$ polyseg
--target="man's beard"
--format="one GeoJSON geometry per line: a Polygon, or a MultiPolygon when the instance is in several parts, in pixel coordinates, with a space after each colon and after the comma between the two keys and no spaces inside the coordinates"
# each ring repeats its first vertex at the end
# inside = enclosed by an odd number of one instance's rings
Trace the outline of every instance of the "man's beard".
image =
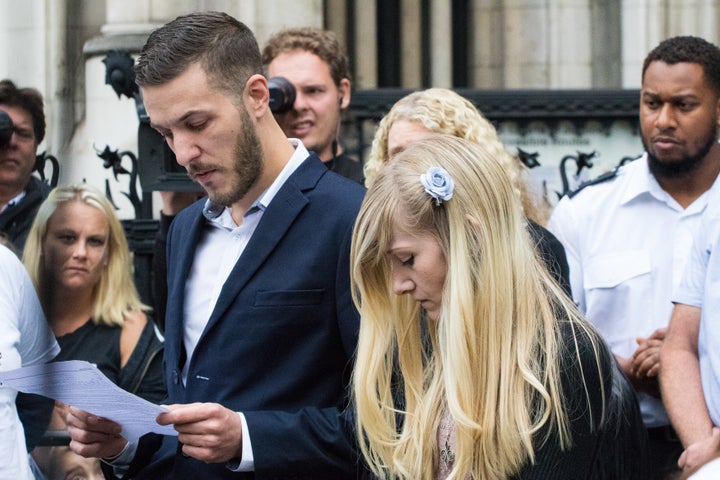
{"type": "Polygon", "coordinates": [[[683,157],[680,161],[667,163],[661,162],[651,151],[644,137],[642,141],[647,154],[649,170],[655,178],[662,179],[674,179],[686,177],[696,170],[703,164],[703,160],[717,141],[717,135],[712,130],[708,136],[707,140],[701,149],[695,155],[683,157]]]}
{"type": "Polygon", "coordinates": [[[226,206],[230,206],[244,197],[261,176],[263,171],[263,153],[261,144],[254,126],[248,113],[244,108],[240,106],[240,114],[242,125],[241,132],[238,134],[233,152],[234,158],[233,170],[229,172],[231,176],[230,183],[230,191],[224,193],[209,191],[208,196],[212,202],[226,206]]]}

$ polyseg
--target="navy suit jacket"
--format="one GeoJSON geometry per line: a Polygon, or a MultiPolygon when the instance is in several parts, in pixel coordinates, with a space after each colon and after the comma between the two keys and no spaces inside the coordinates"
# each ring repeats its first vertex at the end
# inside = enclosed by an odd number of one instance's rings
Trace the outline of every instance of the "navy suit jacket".
{"type": "Polygon", "coordinates": [[[195,251],[208,223],[202,213],[204,199],[196,203],[177,216],[170,229],[167,246],[168,268],[168,297],[166,318],[165,369],[170,403],[215,402],[245,414],[252,443],[255,473],[233,473],[222,464],[208,464],[182,456],[176,437],[144,436],[128,476],[135,478],[279,478],[337,479],[358,477],[358,459],[347,418],[343,413],[348,401],[348,388],[360,319],[352,302],[349,278],[349,252],[353,225],[364,194],[363,187],[328,170],[313,153],[297,168],[271,201],[250,241],[226,281],[206,327],[199,340],[190,363],[185,387],[180,377],[186,357],[183,344],[183,323],[185,288],[195,251]]]}

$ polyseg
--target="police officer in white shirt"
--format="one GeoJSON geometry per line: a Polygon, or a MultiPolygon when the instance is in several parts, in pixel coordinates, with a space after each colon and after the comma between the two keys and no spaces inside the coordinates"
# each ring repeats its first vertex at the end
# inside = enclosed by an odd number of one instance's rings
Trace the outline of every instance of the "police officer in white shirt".
{"type": "Polygon", "coordinates": [[[648,479],[664,478],[676,468],[683,446],[672,428],[660,396],[658,380],[660,351],[672,309],[671,296],[680,279],[692,245],[692,238],[712,191],[720,189],[716,180],[720,167],[720,148],[717,131],[720,112],[720,48],[697,37],[673,37],[662,42],[647,55],[643,66],[640,111],[641,136],[646,152],[641,158],[593,182],[561,200],[552,215],[549,228],[563,243],[568,257],[572,292],[581,309],[604,336],[624,371],[635,387],[648,434],[648,479]]]}

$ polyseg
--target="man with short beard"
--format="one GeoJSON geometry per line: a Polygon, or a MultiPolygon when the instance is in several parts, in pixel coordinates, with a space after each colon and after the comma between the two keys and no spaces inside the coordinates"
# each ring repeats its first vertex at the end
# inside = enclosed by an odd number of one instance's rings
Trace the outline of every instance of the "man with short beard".
{"type": "Polygon", "coordinates": [[[714,191],[720,190],[716,180],[720,167],[720,146],[718,142],[718,120],[720,113],[720,49],[701,38],[683,36],[666,39],[648,54],[643,64],[639,119],[645,154],[639,159],[581,188],[561,200],[552,215],[549,228],[565,246],[569,265],[572,293],[580,308],[603,335],[624,371],[635,387],[648,434],[648,479],[661,479],[675,471],[683,446],[671,425],[659,391],[660,349],[663,344],[672,309],[671,294],[681,277],[701,215],[714,191]]]}
{"type": "Polygon", "coordinates": [[[349,258],[352,229],[365,188],[328,170],[299,140],[288,141],[269,109],[269,91],[255,37],[246,26],[225,13],[207,12],[182,16],[152,32],[134,67],[151,125],[162,135],[192,179],[201,185],[208,196],[183,210],[171,224],[167,246],[168,296],[166,319],[164,363],[168,390],[167,411],[156,418],[159,424],[172,426],[178,437],[149,434],[134,442],[120,436],[120,425],[72,408],[67,418],[72,450],[82,455],[102,457],[113,466],[104,473],[138,479],[297,479],[357,479],[359,464],[344,411],[360,321],[350,291],[349,258]]]}

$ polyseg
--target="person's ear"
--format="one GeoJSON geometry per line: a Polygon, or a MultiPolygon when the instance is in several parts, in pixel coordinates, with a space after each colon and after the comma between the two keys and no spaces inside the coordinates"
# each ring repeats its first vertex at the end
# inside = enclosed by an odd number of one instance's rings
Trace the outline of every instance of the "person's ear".
{"type": "Polygon", "coordinates": [[[248,112],[252,115],[261,116],[265,110],[269,110],[269,89],[267,83],[267,79],[262,75],[258,74],[254,74],[246,81],[243,98],[248,112]]]}
{"type": "Polygon", "coordinates": [[[341,109],[345,109],[349,106],[351,98],[351,84],[349,79],[343,78],[340,82],[338,86],[339,96],[338,103],[341,109]]]}

